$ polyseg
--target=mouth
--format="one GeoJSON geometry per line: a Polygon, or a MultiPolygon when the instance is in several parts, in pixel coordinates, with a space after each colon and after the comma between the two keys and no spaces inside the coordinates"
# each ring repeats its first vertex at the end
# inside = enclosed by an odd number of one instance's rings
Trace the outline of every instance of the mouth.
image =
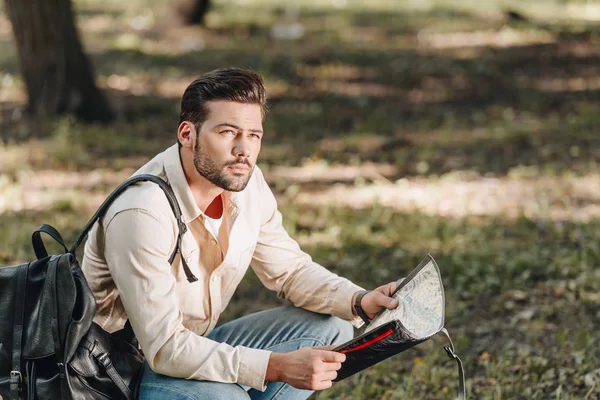
{"type": "Polygon", "coordinates": [[[246,164],[242,163],[238,163],[230,165],[227,168],[231,170],[235,173],[243,173],[249,171],[250,167],[246,164]]]}

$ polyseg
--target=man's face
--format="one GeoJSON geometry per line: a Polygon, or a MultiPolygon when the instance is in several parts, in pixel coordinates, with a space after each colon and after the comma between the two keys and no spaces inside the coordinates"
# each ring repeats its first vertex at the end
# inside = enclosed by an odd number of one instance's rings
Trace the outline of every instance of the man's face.
{"type": "Polygon", "coordinates": [[[209,111],[207,118],[197,132],[197,139],[194,149],[194,164],[199,174],[217,186],[228,191],[239,192],[245,188],[252,174],[260,150],[263,133],[261,106],[254,104],[247,104],[228,101],[214,101],[206,103],[209,111]]]}

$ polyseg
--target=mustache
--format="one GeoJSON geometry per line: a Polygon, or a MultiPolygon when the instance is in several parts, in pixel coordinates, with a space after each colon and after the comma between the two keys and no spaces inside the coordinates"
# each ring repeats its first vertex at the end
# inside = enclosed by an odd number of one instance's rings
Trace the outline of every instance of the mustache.
{"type": "Polygon", "coordinates": [[[252,168],[252,166],[248,160],[249,159],[243,158],[239,158],[235,160],[227,163],[224,165],[227,166],[241,164],[247,165],[248,167],[252,168]]]}

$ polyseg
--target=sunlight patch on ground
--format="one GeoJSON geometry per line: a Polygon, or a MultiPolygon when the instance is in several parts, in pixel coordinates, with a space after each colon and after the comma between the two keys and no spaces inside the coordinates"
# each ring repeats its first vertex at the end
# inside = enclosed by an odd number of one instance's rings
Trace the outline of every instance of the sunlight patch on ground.
{"type": "Polygon", "coordinates": [[[173,77],[163,77],[158,80],[156,76],[146,73],[130,74],[127,76],[123,75],[113,74],[107,77],[100,77],[97,79],[99,87],[107,87],[118,91],[130,93],[137,96],[158,96],[166,98],[180,98],[185,89],[196,77],[189,76],[179,78],[173,77]]]}
{"type": "Polygon", "coordinates": [[[339,34],[342,41],[358,45],[362,44],[367,46],[368,48],[372,48],[373,44],[386,43],[390,35],[386,31],[383,27],[352,27],[350,28],[342,29],[339,34]]]}
{"type": "Polygon", "coordinates": [[[7,16],[0,11],[0,39],[11,39],[13,38],[12,27],[10,21],[9,21],[7,16]]]}
{"type": "MultiPolygon", "coordinates": [[[[420,178],[402,179],[392,184],[386,177],[396,174],[395,167],[388,165],[366,164],[360,167],[346,166],[328,166],[316,164],[304,167],[275,167],[265,171],[266,179],[272,183],[280,182],[286,189],[279,197],[281,202],[297,205],[348,207],[360,209],[380,205],[403,211],[417,211],[424,214],[455,218],[463,218],[469,216],[503,216],[509,218],[525,217],[558,220],[586,221],[600,217],[600,173],[577,177],[540,176],[536,179],[517,177],[490,178],[471,173],[454,172],[438,178],[420,178]]],[[[69,204],[75,208],[95,209],[111,190],[133,173],[133,169],[128,168],[117,172],[99,169],[89,172],[68,172],[53,170],[44,170],[20,173],[14,181],[5,174],[0,175],[0,212],[45,209],[57,203],[69,204]]]]}
{"type": "Polygon", "coordinates": [[[24,103],[26,99],[26,94],[24,86],[20,76],[9,73],[5,73],[5,74],[0,71],[0,102],[15,102],[24,103]]]}
{"type": "Polygon", "coordinates": [[[530,85],[524,85],[524,87],[530,87],[543,92],[579,92],[591,90],[600,90],[600,76],[594,76],[590,77],[586,76],[575,77],[561,78],[557,77],[549,78],[540,78],[534,79],[530,85]]]}
{"type": "Polygon", "coordinates": [[[13,176],[20,174],[24,171],[27,171],[32,164],[40,164],[48,155],[41,143],[42,142],[30,141],[27,146],[9,145],[4,145],[0,144],[0,177],[6,178],[7,175],[13,176]]]}
{"type": "Polygon", "coordinates": [[[594,57],[599,54],[598,46],[593,43],[582,41],[570,41],[565,43],[565,42],[558,44],[557,55],[558,56],[571,59],[574,58],[583,58],[594,57]]]}
{"type": "Polygon", "coordinates": [[[110,191],[134,172],[133,168],[117,172],[106,170],[96,170],[89,172],[68,172],[53,170],[44,170],[32,172],[23,172],[19,174],[17,182],[13,182],[4,174],[0,175],[0,214],[7,212],[16,212],[26,210],[41,210],[50,208],[58,204],[67,205],[71,208],[82,208],[88,210],[93,210],[98,207],[110,191]]]}
{"type": "Polygon", "coordinates": [[[303,247],[326,246],[337,247],[335,248],[342,246],[343,242],[340,237],[338,232],[325,231],[327,232],[312,232],[308,235],[299,235],[296,239],[302,248],[303,247]]]}
{"type": "Polygon", "coordinates": [[[505,27],[499,30],[492,29],[468,32],[438,33],[427,30],[423,30],[418,34],[418,39],[421,44],[438,49],[451,48],[478,47],[486,46],[499,48],[508,47],[524,46],[535,44],[543,44],[554,43],[556,39],[553,34],[547,31],[538,30],[524,31],[518,31],[509,27],[505,27]]]}
{"type": "Polygon", "coordinates": [[[299,168],[297,167],[276,167],[265,173],[268,181],[273,181],[278,179],[282,179],[291,184],[300,183],[314,183],[318,182],[322,183],[335,182],[352,182],[360,178],[383,182],[389,182],[386,177],[395,175],[399,172],[397,167],[389,164],[381,164],[366,162],[359,166],[330,166],[325,163],[316,163],[299,168]]]}
{"type": "Polygon", "coordinates": [[[396,184],[377,183],[360,186],[350,186],[338,184],[323,190],[311,192],[301,191],[289,201],[295,204],[326,205],[331,206],[347,206],[358,209],[380,205],[404,211],[418,211],[424,214],[456,218],[471,216],[504,216],[510,218],[524,217],[557,220],[587,221],[600,217],[600,175],[596,174],[582,177],[561,178],[554,176],[544,176],[537,179],[516,178],[456,177],[456,173],[437,179],[420,178],[399,180],[396,184]]]}
{"type": "Polygon", "coordinates": [[[567,4],[566,8],[566,12],[569,17],[573,19],[577,19],[587,21],[600,21],[600,4],[596,4],[592,2],[589,2],[585,4],[567,4]]]}
{"type": "Polygon", "coordinates": [[[176,99],[180,99],[185,90],[198,76],[194,75],[175,77],[162,76],[159,78],[156,74],[142,73],[130,73],[127,75],[112,74],[109,76],[100,76],[97,80],[98,85],[103,88],[109,88],[126,94],[130,93],[136,96],[155,96],[163,98],[176,99]]]}
{"type": "Polygon", "coordinates": [[[100,14],[87,17],[83,16],[79,16],[79,22],[78,24],[80,28],[87,33],[102,34],[109,34],[114,33],[115,27],[115,19],[109,15],[105,15],[100,14]]]}

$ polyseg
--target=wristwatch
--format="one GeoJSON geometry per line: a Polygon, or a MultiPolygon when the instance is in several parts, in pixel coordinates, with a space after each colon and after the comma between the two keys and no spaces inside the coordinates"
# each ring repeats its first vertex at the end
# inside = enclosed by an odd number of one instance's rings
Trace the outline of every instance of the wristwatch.
{"type": "Polygon", "coordinates": [[[372,291],[366,290],[359,292],[356,298],[354,306],[356,312],[361,319],[367,324],[371,322],[370,318],[367,316],[361,305],[361,301],[364,296],[365,295],[372,291]]]}

